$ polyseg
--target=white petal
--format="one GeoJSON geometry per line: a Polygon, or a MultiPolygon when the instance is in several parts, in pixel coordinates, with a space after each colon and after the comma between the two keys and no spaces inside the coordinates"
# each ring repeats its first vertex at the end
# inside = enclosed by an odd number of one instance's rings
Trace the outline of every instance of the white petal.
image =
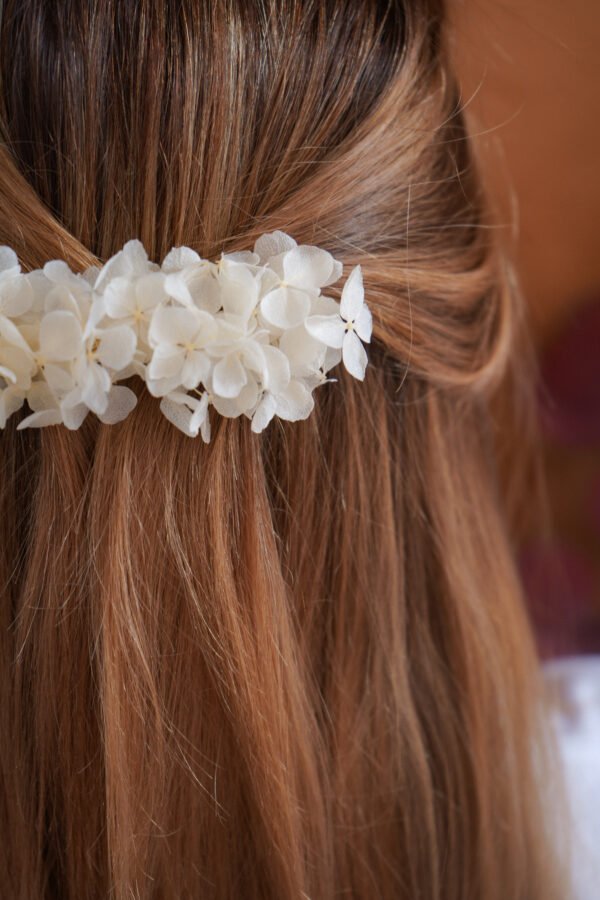
{"type": "Polygon", "coordinates": [[[179,375],[185,360],[185,351],[181,348],[170,345],[161,345],[154,350],[151,361],[148,366],[148,374],[150,379],[154,380],[158,379],[171,378],[179,375]]]}
{"type": "Polygon", "coordinates": [[[341,316],[348,322],[355,320],[359,314],[363,306],[364,300],[364,292],[362,274],[360,266],[356,266],[350,273],[342,291],[340,306],[341,316]]]}
{"type": "Polygon", "coordinates": [[[231,399],[224,398],[214,394],[211,397],[211,403],[219,414],[220,415],[227,418],[237,418],[242,415],[245,410],[244,406],[239,401],[239,397],[231,399]]]}
{"type": "Polygon", "coordinates": [[[196,331],[193,336],[193,342],[196,349],[203,349],[212,344],[217,340],[219,333],[219,325],[215,316],[208,312],[203,310],[195,309],[196,327],[196,331]]]}
{"type": "Polygon", "coordinates": [[[180,391],[176,391],[163,398],[161,402],[161,410],[167,419],[187,435],[195,438],[200,430],[204,443],[210,443],[210,421],[208,413],[209,402],[208,396],[205,392],[200,399],[180,391]]]}
{"type": "Polygon", "coordinates": [[[145,381],[147,389],[152,396],[157,397],[163,397],[171,394],[181,388],[181,381],[179,373],[177,375],[168,378],[154,379],[147,377],[145,381]]]}
{"type": "Polygon", "coordinates": [[[71,430],[76,430],[81,426],[89,411],[89,410],[85,403],[81,403],[67,408],[61,406],[62,418],[63,423],[71,430]]]}
{"type": "Polygon", "coordinates": [[[130,268],[132,274],[142,274],[147,270],[148,256],[142,242],[136,239],[127,241],[122,250],[124,260],[130,268]]]}
{"type": "MultiPolygon", "coordinates": [[[[88,310],[87,319],[83,333],[84,341],[93,336],[95,330],[99,324],[106,315],[106,309],[103,295],[94,294],[92,302],[88,310]]],[[[81,309],[81,305],[78,303],[79,309],[81,309]]]]}
{"type": "MultiPolygon", "coordinates": [[[[46,364],[43,371],[44,377],[47,384],[50,389],[56,396],[61,397],[65,395],[73,389],[74,383],[73,376],[70,370],[68,370],[58,365],[50,364],[46,364]]],[[[31,405],[32,388],[28,394],[28,403],[31,405]]],[[[38,387],[38,384],[33,387],[38,387]]]]}
{"type": "Polygon", "coordinates": [[[256,277],[259,285],[260,296],[265,296],[270,292],[279,287],[283,276],[283,271],[276,272],[271,268],[263,268],[258,270],[256,277]]]}
{"type": "MultiPolygon", "coordinates": [[[[98,415],[102,414],[106,410],[108,403],[108,394],[111,388],[111,381],[107,370],[97,363],[93,363],[85,367],[85,374],[80,383],[81,398],[81,402],[85,403],[90,409],[98,415]]],[[[74,402],[68,395],[64,399],[61,405],[63,408],[73,406],[74,402]]]]}
{"type": "Polygon", "coordinates": [[[193,300],[185,277],[182,272],[178,271],[166,275],[164,283],[164,288],[167,295],[175,299],[184,306],[189,307],[193,305],[193,300]]]}
{"type": "Polygon", "coordinates": [[[323,286],[327,286],[336,282],[341,278],[343,271],[343,265],[340,261],[333,258],[333,266],[331,275],[329,279],[323,286]]]}
{"type": "Polygon", "coordinates": [[[283,272],[285,281],[304,290],[316,292],[323,286],[329,284],[334,270],[334,259],[327,251],[311,246],[299,246],[285,254],[283,261],[283,272]]]}
{"type": "Polygon", "coordinates": [[[248,339],[243,342],[240,357],[243,364],[246,368],[257,374],[262,378],[267,364],[265,354],[266,344],[260,343],[256,340],[252,339],[248,339]]]}
{"type": "Polygon", "coordinates": [[[309,416],[314,407],[314,403],[311,392],[300,381],[296,380],[291,382],[287,388],[280,394],[276,398],[276,414],[281,418],[285,420],[292,421],[304,420],[309,416]]]}
{"type": "Polygon", "coordinates": [[[0,305],[4,314],[13,318],[24,314],[31,308],[33,300],[33,291],[31,285],[27,276],[20,276],[4,281],[0,281],[0,305]]]}
{"type": "Polygon", "coordinates": [[[274,347],[266,345],[263,349],[265,360],[265,368],[263,374],[263,387],[274,394],[278,394],[286,388],[290,380],[290,366],[287,358],[281,351],[274,347]]]}
{"type": "Polygon", "coordinates": [[[305,324],[284,332],[279,341],[279,348],[288,358],[292,372],[296,374],[307,374],[320,367],[325,354],[324,344],[312,336],[306,329],[305,324]]]}
{"type": "Polygon", "coordinates": [[[240,408],[241,412],[246,413],[255,408],[259,395],[259,389],[256,380],[252,378],[249,378],[248,382],[242,389],[236,400],[240,408]]]}
{"type": "Polygon", "coordinates": [[[305,326],[308,333],[328,347],[338,348],[341,347],[344,339],[345,327],[344,323],[338,315],[332,316],[311,316],[305,321],[305,326]]]}
{"type": "Polygon", "coordinates": [[[178,389],[173,391],[168,395],[169,399],[180,404],[186,405],[190,410],[195,411],[200,403],[199,399],[183,390],[178,389]]]}
{"type": "Polygon", "coordinates": [[[165,278],[160,272],[152,272],[137,279],[135,283],[135,297],[137,302],[137,306],[142,310],[147,311],[157,307],[165,298],[165,278]]]}
{"type": "Polygon", "coordinates": [[[147,272],[152,270],[153,266],[149,263],[147,255],[142,243],[137,240],[129,240],[121,251],[109,259],[101,269],[94,286],[97,291],[103,289],[110,279],[120,276],[125,276],[129,278],[142,275],[147,272]]]}
{"type": "Polygon", "coordinates": [[[93,288],[96,282],[101,271],[101,267],[96,265],[92,265],[86,269],[81,273],[81,277],[87,282],[89,286],[93,288]]]}
{"type": "Polygon", "coordinates": [[[19,262],[16,254],[13,249],[5,245],[0,246],[0,275],[5,272],[10,273],[11,277],[19,274],[20,270],[19,262]]]}
{"type": "Polygon", "coordinates": [[[190,295],[193,302],[198,309],[213,314],[217,312],[222,306],[222,299],[218,281],[214,271],[216,267],[206,265],[187,275],[187,284],[190,295]]]}
{"type": "Polygon", "coordinates": [[[190,429],[197,434],[199,429],[205,443],[210,443],[210,428],[209,405],[208,394],[204,393],[197,405],[195,410],[192,415],[190,422],[190,429]]]}
{"type": "Polygon", "coordinates": [[[229,263],[226,268],[219,276],[218,285],[220,290],[222,306],[225,312],[232,315],[239,316],[247,320],[257,305],[259,294],[259,282],[251,271],[244,265],[237,263],[229,263]]]}
{"type": "Polygon", "coordinates": [[[7,317],[0,315],[0,336],[8,343],[23,350],[26,353],[31,353],[29,346],[23,336],[20,329],[9,319],[7,317]]]}
{"type": "Polygon", "coordinates": [[[29,388],[31,381],[31,377],[35,369],[35,364],[33,359],[31,353],[13,345],[3,344],[0,348],[0,364],[4,374],[10,381],[17,382],[21,388],[29,388]]]}
{"type": "Polygon", "coordinates": [[[222,260],[227,262],[228,261],[236,262],[251,266],[257,266],[260,262],[260,258],[258,254],[250,251],[238,251],[222,255],[222,260]]]}
{"type": "Polygon", "coordinates": [[[324,295],[320,295],[311,299],[311,315],[339,315],[340,311],[340,303],[333,298],[324,295]]]}
{"type": "Polygon", "coordinates": [[[56,361],[65,361],[74,359],[82,351],[82,330],[79,322],[73,313],[60,310],[48,313],[43,316],[40,326],[40,349],[43,356],[56,361]]]}
{"type": "Polygon", "coordinates": [[[45,382],[35,382],[31,387],[27,393],[27,401],[28,405],[32,411],[37,412],[53,409],[58,411],[58,405],[51,389],[45,382]]]}
{"type": "Polygon", "coordinates": [[[135,307],[135,295],[133,286],[130,280],[122,276],[112,279],[107,283],[103,294],[106,312],[111,318],[124,318],[133,314],[135,307]]]}
{"type": "Polygon", "coordinates": [[[196,437],[198,433],[198,428],[192,426],[192,412],[182,403],[174,401],[171,397],[166,396],[161,399],[160,409],[164,416],[181,431],[188,436],[192,437],[196,437]]]}
{"type": "Polygon", "coordinates": [[[17,380],[17,377],[14,371],[4,366],[0,365],[0,376],[6,380],[14,384],[17,380]]]}
{"type": "Polygon", "coordinates": [[[137,402],[137,398],[134,392],[125,386],[119,385],[113,385],[108,396],[108,403],[103,413],[99,414],[100,420],[106,424],[114,424],[125,419],[133,409],[137,402]]]}
{"type": "Polygon", "coordinates": [[[43,301],[43,307],[46,312],[62,311],[69,312],[73,315],[80,321],[84,320],[86,316],[86,312],[89,306],[90,293],[86,286],[86,291],[80,291],[78,286],[59,284],[53,284],[45,278],[46,284],[43,301]],[[77,290],[73,289],[75,286],[77,290]]]}
{"type": "Polygon", "coordinates": [[[258,255],[261,262],[265,263],[273,257],[279,254],[287,252],[297,246],[296,241],[285,233],[280,231],[276,231],[271,233],[265,234],[258,238],[254,247],[254,252],[258,255]]]}
{"type": "Polygon", "coordinates": [[[250,378],[248,382],[242,389],[237,397],[230,399],[222,397],[213,392],[211,399],[212,404],[220,415],[230,418],[238,417],[244,413],[248,413],[255,408],[258,400],[259,392],[256,381],[250,378]]]}
{"type": "Polygon", "coordinates": [[[248,378],[245,368],[242,365],[237,354],[230,354],[217,363],[213,372],[212,383],[214,393],[224,398],[233,398],[237,397],[244,386],[247,382],[248,378]]]}
{"type": "Polygon", "coordinates": [[[64,260],[51,260],[46,263],[43,268],[43,273],[48,280],[56,284],[68,284],[76,277],[64,260]]]}
{"type": "Polygon", "coordinates": [[[4,428],[7,420],[11,415],[22,407],[25,399],[25,393],[18,388],[11,386],[0,392],[0,428],[4,428]]]}
{"type": "Polygon", "coordinates": [[[348,372],[360,381],[364,379],[367,362],[367,355],[361,342],[354,332],[348,331],[344,338],[342,351],[344,365],[348,372]]]}
{"type": "Polygon", "coordinates": [[[369,343],[372,335],[372,316],[369,308],[364,304],[354,322],[354,329],[362,341],[369,343]]]}
{"type": "Polygon", "coordinates": [[[211,429],[210,416],[207,414],[202,423],[200,427],[200,431],[203,442],[206,444],[210,443],[211,437],[211,429]]]}
{"type": "Polygon", "coordinates": [[[267,426],[275,415],[276,403],[275,399],[272,394],[266,393],[261,400],[255,410],[252,417],[251,430],[255,433],[261,433],[267,426]]]}
{"type": "Polygon", "coordinates": [[[190,266],[196,265],[202,262],[202,258],[193,250],[184,246],[172,248],[170,252],[165,257],[162,264],[162,270],[165,272],[172,272],[179,271],[190,266]]]}
{"type": "Polygon", "coordinates": [[[181,370],[181,382],[184,387],[188,389],[194,389],[201,383],[206,383],[210,374],[212,364],[210,358],[202,351],[191,351],[187,356],[181,370]]]}
{"type": "Polygon", "coordinates": [[[108,329],[102,332],[97,350],[97,357],[102,365],[117,371],[123,369],[130,364],[133,358],[137,342],[135,332],[129,327],[125,325],[108,329]]]}
{"type": "Polygon", "coordinates": [[[342,353],[341,348],[327,348],[324,359],[322,363],[322,370],[326,373],[339,364],[342,359],[342,353]]]}
{"type": "Polygon", "coordinates": [[[302,323],[310,312],[310,297],[302,291],[287,287],[281,287],[272,291],[263,298],[260,308],[265,320],[278,328],[285,329],[294,327],[302,323]]]}
{"type": "Polygon", "coordinates": [[[198,327],[197,313],[193,310],[176,307],[167,307],[161,306],[156,309],[152,317],[149,333],[149,341],[154,347],[163,342],[174,345],[183,345],[189,342],[196,332],[198,327]]]}
{"type": "Polygon", "coordinates": [[[63,420],[60,410],[56,408],[32,413],[32,414],[21,420],[17,426],[17,430],[23,430],[30,427],[43,427],[62,424],[63,420]]]}

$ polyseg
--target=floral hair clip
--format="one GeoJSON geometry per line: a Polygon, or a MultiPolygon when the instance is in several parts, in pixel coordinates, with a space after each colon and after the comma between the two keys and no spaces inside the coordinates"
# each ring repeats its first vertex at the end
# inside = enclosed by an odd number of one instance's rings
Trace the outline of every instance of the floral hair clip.
{"type": "Polygon", "coordinates": [[[328,380],[328,372],[341,361],[354,378],[363,379],[368,358],[362,342],[371,341],[372,317],[365,303],[360,266],[353,269],[345,282],[339,303],[321,291],[341,279],[342,264],[321,248],[300,245],[281,231],[259,237],[252,252],[225,254],[215,264],[186,247],[172,249],[160,266],[149,261],[141,242],[133,240],[103,265],[75,275],[64,261],[50,261],[40,270],[22,273],[15,253],[9,247],[0,247],[0,427],[26,402],[32,412],[19,423],[18,429],[60,424],[77,430],[90,410],[106,423],[122,421],[136,405],[136,394],[119,382],[135,374],[142,378],[166,417],[185,434],[210,441],[209,406],[225,417],[248,416],[253,432],[261,432],[274,416],[291,421],[305,419],[313,409],[313,390],[328,380]]]}

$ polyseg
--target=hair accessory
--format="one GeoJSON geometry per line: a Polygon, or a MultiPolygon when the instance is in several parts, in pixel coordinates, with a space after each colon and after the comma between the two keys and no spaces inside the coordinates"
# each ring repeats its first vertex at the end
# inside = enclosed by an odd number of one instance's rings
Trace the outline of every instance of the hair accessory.
{"type": "Polygon", "coordinates": [[[42,269],[23,274],[14,251],[0,246],[0,428],[26,401],[32,412],[18,424],[18,429],[60,424],[77,430],[90,410],[106,423],[122,421],[137,403],[134,392],[117,382],[138,374],[152,395],[161,398],[162,413],[185,434],[210,441],[209,406],[225,417],[248,416],[253,432],[261,432],[274,416],[293,421],[307,418],[313,408],[312,390],[330,380],[327,373],[341,361],[354,378],[363,380],[368,359],[362,341],[370,342],[373,321],[365,302],[360,266],[353,269],[345,282],[339,303],[320,292],[340,279],[343,265],[323,249],[300,245],[281,231],[259,237],[252,252],[224,254],[217,263],[205,260],[188,247],[173,248],[160,266],[150,262],[142,244],[134,239],[103,265],[75,275],[64,261],[49,261],[42,269]]]}

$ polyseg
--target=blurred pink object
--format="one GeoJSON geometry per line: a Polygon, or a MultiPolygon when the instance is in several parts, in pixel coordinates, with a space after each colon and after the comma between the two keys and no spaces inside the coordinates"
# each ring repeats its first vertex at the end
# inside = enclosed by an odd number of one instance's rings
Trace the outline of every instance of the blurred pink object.
{"type": "Polygon", "coordinates": [[[542,356],[542,380],[547,396],[542,403],[542,415],[545,428],[549,437],[568,445],[600,445],[600,302],[596,301],[582,309],[542,356]]]}

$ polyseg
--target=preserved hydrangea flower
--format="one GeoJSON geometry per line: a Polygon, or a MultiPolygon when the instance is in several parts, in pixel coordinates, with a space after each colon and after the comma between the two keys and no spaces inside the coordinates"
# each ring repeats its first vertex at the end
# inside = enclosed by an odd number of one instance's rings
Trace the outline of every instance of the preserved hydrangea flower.
{"type": "Polygon", "coordinates": [[[254,432],[261,432],[274,416],[291,421],[305,419],[313,409],[313,390],[328,381],[328,372],[341,361],[353,377],[363,380],[368,359],[363,344],[371,340],[372,320],[366,305],[360,267],[353,268],[343,288],[340,303],[321,291],[341,278],[342,264],[321,248],[297,245],[287,234],[276,232],[259,237],[253,252],[226,254],[217,262],[206,261],[188,247],[173,248],[160,266],[150,261],[140,241],[131,241],[103,266],[75,275],[63,261],[51,261],[40,270],[24,274],[12,249],[0,247],[0,428],[26,401],[31,411],[19,424],[19,428],[61,424],[77,429],[91,410],[106,424],[123,420],[137,403],[135,393],[118,382],[137,374],[157,398],[164,415],[185,434],[210,440],[210,407],[225,417],[248,416],[254,432]]]}

